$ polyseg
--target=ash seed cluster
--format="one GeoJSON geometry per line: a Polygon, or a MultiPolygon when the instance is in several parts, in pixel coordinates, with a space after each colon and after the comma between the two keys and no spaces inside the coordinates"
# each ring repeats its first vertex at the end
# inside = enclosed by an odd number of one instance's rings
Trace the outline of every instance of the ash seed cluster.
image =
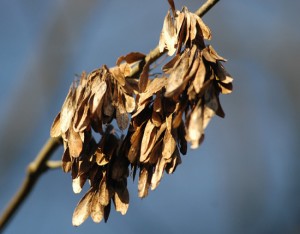
{"type": "Polygon", "coordinates": [[[78,204],[73,214],[73,225],[77,226],[82,224],[90,215],[94,222],[107,221],[113,203],[116,211],[124,215],[127,211],[129,206],[129,193],[127,187],[127,179],[130,173],[134,179],[138,172],[138,196],[142,198],[147,196],[149,189],[154,190],[159,184],[165,172],[169,174],[174,172],[176,168],[181,162],[181,155],[186,155],[188,142],[192,148],[198,148],[204,138],[204,131],[214,114],[224,118],[224,113],[220,104],[219,95],[231,93],[233,79],[226,71],[222,63],[227,61],[216,53],[211,45],[206,45],[205,41],[211,38],[211,31],[198,16],[192,13],[185,7],[180,11],[176,11],[172,0],[168,0],[171,7],[165,18],[159,42],[159,49],[161,53],[166,50],[171,59],[162,68],[163,74],[154,78],[149,74],[151,70],[150,63],[142,63],[146,56],[138,52],[133,52],[119,58],[115,67],[110,68],[103,66],[88,74],[83,73],[79,81],[73,83],[59,113],[52,124],[50,135],[54,137],[62,137],[64,146],[64,153],[62,157],[63,171],[71,172],[73,191],[79,194],[87,180],[90,187],[78,204]],[[139,77],[130,77],[131,73],[134,67],[144,64],[139,77]],[[125,136],[119,137],[112,123],[115,119],[119,131],[126,132],[125,136]],[[100,134],[100,140],[95,141],[95,134],[100,134]]]}

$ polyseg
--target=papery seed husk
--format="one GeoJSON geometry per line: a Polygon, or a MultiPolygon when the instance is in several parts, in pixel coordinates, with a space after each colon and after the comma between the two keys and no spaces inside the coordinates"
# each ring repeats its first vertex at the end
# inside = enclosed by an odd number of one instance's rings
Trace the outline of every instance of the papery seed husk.
{"type": "Polygon", "coordinates": [[[66,150],[65,148],[62,158],[62,168],[65,173],[70,172],[72,167],[72,164],[69,152],[69,151],[68,147],[66,150]]]}
{"type": "Polygon", "coordinates": [[[93,98],[91,100],[92,103],[90,104],[91,108],[90,109],[92,114],[96,111],[99,105],[100,104],[105,93],[107,88],[107,85],[105,81],[101,81],[97,86],[93,92],[94,94],[93,98]]]}
{"type": "Polygon", "coordinates": [[[206,25],[199,16],[196,15],[192,13],[189,13],[193,15],[193,17],[195,17],[197,21],[197,23],[199,26],[202,32],[201,32],[203,36],[204,39],[209,40],[211,39],[211,32],[208,26],[206,26],[206,25]]]}
{"type": "Polygon", "coordinates": [[[140,76],[138,87],[139,85],[139,92],[141,93],[145,91],[149,82],[149,73],[150,65],[150,61],[148,62],[144,65],[141,75],[140,76]]]}
{"type": "Polygon", "coordinates": [[[99,201],[103,206],[107,206],[109,203],[110,199],[109,190],[107,186],[106,175],[104,175],[99,185],[99,201]]]}
{"type": "Polygon", "coordinates": [[[203,129],[203,111],[201,105],[197,105],[192,111],[189,119],[187,132],[188,142],[189,140],[191,144],[191,148],[195,149],[196,148],[199,146],[199,141],[204,132],[203,129]]]}
{"type": "Polygon", "coordinates": [[[79,134],[80,133],[75,132],[73,128],[74,127],[70,127],[70,130],[68,136],[68,143],[70,156],[75,157],[79,157],[80,153],[82,152],[83,144],[83,143],[79,134]]]}
{"type": "Polygon", "coordinates": [[[147,196],[148,194],[148,190],[150,186],[149,174],[151,172],[145,168],[142,168],[140,172],[138,184],[138,196],[141,198],[143,198],[147,196]]]}
{"type": "Polygon", "coordinates": [[[136,105],[134,97],[131,96],[124,93],[125,100],[125,104],[126,112],[128,113],[132,113],[135,109],[136,105]]]}
{"type": "Polygon", "coordinates": [[[152,190],[156,189],[160,182],[163,175],[164,170],[166,165],[166,161],[163,158],[159,158],[159,159],[156,165],[155,170],[152,176],[151,181],[151,190],[152,190]]]}
{"type": "Polygon", "coordinates": [[[100,193],[97,191],[96,191],[91,202],[90,208],[91,210],[91,214],[90,214],[93,221],[97,223],[101,222],[104,216],[104,207],[100,202],[100,193]]]}
{"type": "Polygon", "coordinates": [[[132,52],[124,56],[120,56],[117,61],[116,63],[118,66],[122,63],[121,62],[125,61],[130,64],[131,63],[133,63],[143,59],[147,56],[146,55],[142,53],[138,52],[132,52]]]}
{"type": "Polygon", "coordinates": [[[190,19],[191,20],[190,23],[190,34],[189,32],[190,36],[190,40],[193,41],[196,37],[197,32],[196,23],[197,21],[194,15],[194,14],[189,15],[191,16],[190,19]]]}
{"type": "Polygon", "coordinates": [[[143,162],[147,160],[148,156],[154,145],[156,138],[156,128],[154,124],[149,120],[146,125],[143,136],[141,146],[140,158],[140,162],[143,162]]]}
{"type": "Polygon", "coordinates": [[[124,108],[123,103],[119,103],[118,107],[116,109],[116,118],[118,126],[120,129],[121,130],[125,130],[127,127],[129,123],[128,113],[126,111],[125,106],[124,108]]]}
{"type": "Polygon", "coordinates": [[[169,162],[169,160],[173,154],[176,147],[176,142],[173,136],[169,130],[166,130],[165,133],[163,140],[163,146],[162,155],[165,161],[168,162],[169,162]]]}
{"type": "Polygon", "coordinates": [[[104,221],[107,222],[107,220],[108,220],[111,208],[111,203],[110,201],[108,205],[104,207],[104,221]]]}
{"type": "Polygon", "coordinates": [[[177,147],[176,148],[173,155],[172,154],[172,158],[171,162],[167,163],[165,170],[168,174],[174,173],[175,170],[178,164],[179,165],[181,163],[181,159],[180,154],[177,147]]]}
{"type": "Polygon", "coordinates": [[[127,189],[126,187],[122,189],[118,189],[115,191],[114,198],[114,202],[116,210],[117,211],[121,213],[123,215],[125,215],[128,209],[129,205],[129,194],[127,189]]]}
{"type": "Polygon", "coordinates": [[[69,92],[63,105],[61,110],[60,119],[60,123],[61,131],[64,133],[68,130],[71,124],[72,120],[73,119],[76,106],[75,105],[75,88],[73,83],[70,88],[69,92]]]}
{"type": "Polygon", "coordinates": [[[177,89],[182,85],[184,77],[185,77],[188,71],[189,60],[188,53],[184,53],[181,58],[179,63],[175,68],[174,66],[174,71],[172,71],[168,80],[168,83],[166,87],[165,97],[171,97],[176,94],[178,95],[178,93],[176,93],[177,89]]]}
{"type": "Polygon", "coordinates": [[[94,194],[92,187],[84,196],[79,202],[76,207],[74,211],[72,219],[72,223],[74,226],[78,226],[82,224],[88,217],[90,214],[90,204],[94,194]]]}
{"type": "Polygon", "coordinates": [[[80,193],[82,189],[82,187],[80,185],[80,176],[78,176],[78,177],[72,180],[72,184],[73,192],[76,194],[80,193]]]}
{"type": "Polygon", "coordinates": [[[196,93],[199,93],[201,89],[203,86],[203,84],[205,79],[206,73],[206,68],[204,63],[202,59],[201,59],[194,79],[193,80],[193,85],[196,93]]]}
{"type": "Polygon", "coordinates": [[[60,118],[60,111],[57,116],[55,118],[51,127],[50,134],[50,136],[54,138],[55,137],[59,137],[61,134],[60,118]]]}
{"type": "Polygon", "coordinates": [[[168,51],[168,55],[171,56],[175,53],[176,49],[177,39],[175,28],[172,18],[170,14],[170,12],[169,10],[164,20],[163,28],[161,34],[159,44],[159,48],[160,52],[163,52],[166,47],[168,51]]]}

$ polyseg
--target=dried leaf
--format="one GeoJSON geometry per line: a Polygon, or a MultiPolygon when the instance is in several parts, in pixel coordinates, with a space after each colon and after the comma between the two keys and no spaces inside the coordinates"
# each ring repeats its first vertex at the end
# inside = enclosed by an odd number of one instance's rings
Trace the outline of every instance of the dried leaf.
{"type": "MultiPolygon", "coordinates": [[[[100,81],[96,83],[98,84],[93,86],[95,87],[92,87],[92,91],[93,95],[91,98],[90,103],[91,108],[90,108],[92,115],[96,111],[106,91],[107,87],[107,85],[105,81],[100,81]]],[[[97,78],[96,80],[98,80],[97,78]]]]}
{"type": "Polygon", "coordinates": [[[116,109],[116,118],[118,126],[120,130],[125,130],[127,127],[129,123],[129,120],[128,115],[124,106],[123,107],[123,103],[119,103],[118,107],[116,109]]]}
{"type": "Polygon", "coordinates": [[[63,105],[61,110],[60,119],[60,123],[61,131],[64,133],[68,130],[70,126],[74,115],[75,109],[75,94],[76,90],[74,84],[72,84],[69,90],[69,92],[63,105]]]}
{"type": "Polygon", "coordinates": [[[161,158],[163,145],[163,140],[162,138],[158,141],[156,141],[155,146],[154,145],[153,149],[150,154],[149,159],[149,164],[156,164],[159,158],[160,156],[161,158]]]}
{"type": "Polygon", "coordinates": [[[169,162],[169,160],[173,154],[176,147],[176,142],[171,133],[168,129],[167,131],[166,129],[163,141],[163,148],[162,153],[163,159],[167,162],[169,162]]]}
{"type": "Polygon", "coordinates": [[[125,100],[125,104],[126,112],[129,113],[133,112],[135,109],[136,105],[134,97],[131,96],[124,93],[125,100]]]}
{"type": "Polygon", "coordinates": [[[150,170],[146,169],[147,168],[142,168],[140,172],[138,184],[138,196],[141,198],[143,198],[147,196],[148,195],[148,191],[150,184],[150,179],[151,177],[150,170]]]}
{"type": "Polygon", "coordinates": [[[122,189],[117,189],[114,195],[114,202],[116,211],[120,212],[123,215],[125,215],[128,209],[129,205],[129,194],[127,189],[126,187],[122,189]]]}
{"type": "Polygon", "coordinates": [[[80,193],[82,189],[82,187],[80,185],[80,176],[72,180],[72,184],[73,192],[76,194],[80,193]]]}
{"type": "Polygon", "coordinates": [[[168,131],[171,132],[172,130],[172,114],[171,114],[167,116],[166,119],[166,126],[168,131]]]}
{"type": "Polygon", "coordinates": [[[162,120],[160,114],[154,111],[153,110],[151,118],[151,122],[156,126],[154,127],[160,127],[161,123],[162,125],[162,120]]]}
{"type": "Polygon", "coordinates": [[[72,219],[72,223],[74,226],[78,226],[80,225],[87,219],[90,214],[90,204],[94,194],[94,192],[91,188],[84,196],[79,202],[76,207],[74,211],[72,219]]]}
{"type": "Polygon", "coordinates": [[[104,221],[107,222],[110,212],[111,208],[111,203],[110,201],[108,205],[104,207],[104,221]]]}
{"type": "Polygon", "coordinates": [[[165,169],[168,174],[174,173],[175,170],[178,164],[179,165],[181,163],[181,159],[180,154],[177,147],[176,148],[173,155],[172,154],[172,159],[170,163],[167,163],[166,167],[165,169]]]}
{"type": "Polygon", "coordinates": [[[131,63],[133,63],[143,59],[147,56],[146,55],[139,52],[132,52],[124,56],[120,56],[117,61],[116,63],[118,67],[119,65],[120,67],[121,62],[125,61],[130,64],[131,63]]]}
{"type": "Polygon", "coordinates": [[[108,90],[107,93],[107,95],[104,95],[103,110],[103,112],[105,115],[110,117],[111,116],[114,114],[115,109],[112,103],[111,90],[108,90]]]}
{"type": "Polygon", "coordinates": [[[101,205],[106,206],[109,204],[110,200],[110,196],[109,191],[107,186],[106,175],[107,174],[104,174],[101,181],[99,185],[99,201],[101,205]]]}
{"type": "Polygon", "coordinates": [[[97,190],[95,193],[91,202],[90,208],[91,210],[91,214],[90,214],[93,221],[97,223],[101,222],[104,216],[104,207],[100,202],[100,194],[97,190]]]}
{"type": "Polygon", "coordinates": [[[176,49],[177,39],[175,28],[172,18],[170,14],[170,12],[169,10],[164,20],[163,28],[161,34],[159,44],[159,48],[160,52],[163,52],[166,47],[168,51],[168,55],[171,56],[175,53],[176,49]]]}
{"type": "Polygon", "coordinates": [[[78,107],[75,113],[74,121],[73,123],[73,127],[76,132],[82,132],[88,127],[90,123],[89,114],[89,105],[87,104],[88,100],[86,99],[82,101],[78,107]]]}
{"type": "Polygon", "coordinates": [[[211,32],[208,26],[205,25],[205,24],[200,17],[195,14],[191,13],[190,13],[197,21],[197,23],[199,27],[199,29],[200,29],[204,39],[210,40],[211,38],[211,32]]]}
{"type": "Polygon", "coordinates": [[[165,77],[160,77],[152,80],[147,87],[145,91],[145,92],[140,93],[139,104],[142,104],[144,101],[153,96],[153,94],[157,93],[158,91],[162,90],[162,89],[167,83],[168,79],[165,77]]]}
{"type": "Polygon", "coordinates": [[[207,48],[208,51],[212,58],[213,57],[215,60],[220,61],[226,62],[227,60],[219,55],[217,53],[211,45],[210,44],[207,48]]]}
{"type": "Polygon", "coordinates": [[[162,111],[162,97],[161,95],[157,95],[154,101],[153,106],[153,111],[157,112],[158,113],[162,111]]]}
{"type": "MultiPolygon", "coordinates": [[[[125,158],[127,155],[126,156],[122,154],[118,156],[117,160],[114,161],[112,166],[111,173],[111,178],[114,180],[120,181],[123,178],[127,178],[129,173],[128,170],[128,163],[129,165],[127,158],[125,158]]],[[[126,145],[126,148],[120,150],[119,152],[125,151],[125,150],[128,151],[128,149],[129,145],[126,145]]],[[[126,154],[125,152],[123,153],[126,154]]]]}
{"type": "Polygon", "coordinates": [[[74,131],[73,127],[72,126],[69,130],[68,139],[68,144],[70,156],[75,157],[79,157],[79,156],[82,151],[83,146],[83,142],[82,141],[79,133],[74,131]]]}
{"type": "Polygon", "coordinates": [[[143,136],[142,127],[137,127],[134,133],[131,137],[130,142],[131,142],[131,146],[128,153],[128,159],[130,162],[132,164],[136,162],[138,154],[140,150],[140,143],[143,136]]]}
{"type": "Polygon", "coordinates": [[[159,158],[155,168],[155,170],[152,176],[151,181],[151,190],[152,190],[156,189],[160,182],[163,175],[164,170],[166,165],[166,161],[162,158],[159,158]]]}
{"type": "Polygon", "coordinates": [[[183,12],[178,12],[177,15],[176,19],[175,17],[176,23],[176,29],[177,35],[176,33],[177,38],[179,38],[179,34],[183,32],[184,30],[185,25],[186,27],[185,22],[185,13],[183,12]]]}
{"type": "Polygon", "coordinates": [[[124,75],[125,71],[127,74],[127,69],[130,69],[128,65],[129,64],[122,64],[121,66],[123,67],[119,67],[111,68],[110,71],[112,74],[113,79],[116,81],[117,81],[118,85],[123,86],[125,85],[125,73],[124,75]]]}
{"type": "Polygon", "coordinates": [[[189,28],[190,40],[192,41],[196,38],[197,32],[196,23],[197,21],[194,15],[195,14],[191,14],[190,21],[190,30],[189,28]]]}
{"type": "Polygon", "coordinates": [[[54,138],[55,137],[59,137],[61,134],[60,119],[60,111],[57,116],[55,118],[51,127],[50,134],[50,136],[54,138]]]}
{"type": "Polygon", "coordinates": [[[144,66],[141,74],[139,80],[139,85],[138,83],[139,89],[139,93],[144,92],[148,84],[149,78],[149,72],[150,66],[150,62],[148,61],[144,66]]]}
{"type": "Polygon", "coordinates": [[[71,159],[70,157],[69,150],[67,147],[64,151],[62,158],[62,167],[64,172],[66,173],[71,171],[72,165],[71,159]]]}
{"type": "Polygon", "coordinates": [[[188,71],[189,59],[188,54],[189,53],[185,52],[184,53],[179,61],[179,62],[171,73],[169,79],[168,78],[168,83],[166,87],[165,97],[171,97],[176,94],[176,92],[181,85],[183,84],[183,80],[186,75],[188,71]]]}
{"type": "Polygon", "coordinates": [[[146,125],[144,132],[144,133],[141,144],[140,161],[141,162],[143,162],[147,160],[148,156],[154,145],[156,138],[156,128],[154,124],[149,120],[146,125]]]}
{"type": "Polygon", "coordinates": [[[95,159],[96,163],[100,166],[103,166],[109,163],[109,160],[102,151],[102,148],[100,147],[98,147],[95,153],[95,159]]]}
{"type": "Polygon", "coordinates": [[[169,72],[173,70],[172,69],[180,58],[180,56],[181,55],[177,54],[172,58],[174,59],[172,59],[162,67],[163,72],[168,73],[166,74],[171,73],[169,72]]]}
{"type": "Polygon", "coordinates": [[[204,132],[203,127],[203,112],[201,107],[199,106],[201,105],[197,105],[192,111],[189,120],[187,132],[187,136],[188,142],[189,140],[191,144],[191,148],[194,149],[198,147],[201,141],[202,136],[204,132]]]}
{"type": "Polygon", "coordinates": [[[190,13],[189,13],[187,8],[185,7],[184,6],[183,10],[185,13],[185,19],[186,19],[185,21],[186,25],[185,30],[186,28],[186,36],[185,40],[183,44],[186,45],[187,42],[190,38],[190,28],[191,18],[190,13]]]}
{"type": "Polygon", "coordinates": [[[205,78],[206,74],[206,70],[205,65],[202,59],[201,58],[199,66],[194,79],[193,80],[193,86],[197,94],[198,93],[199,93],[201,89],[203,86],[203,85],[205,78]]]}

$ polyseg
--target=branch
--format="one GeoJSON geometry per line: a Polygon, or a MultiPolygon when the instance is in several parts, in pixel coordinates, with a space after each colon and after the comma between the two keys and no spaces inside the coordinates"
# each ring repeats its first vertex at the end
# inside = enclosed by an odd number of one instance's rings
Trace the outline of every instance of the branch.
{"type": "MultiPolygon", "coordinates": [[[[33,162],[30,163],[27,169],[26,177],[22,185],[10,202],[0,218],[0,233],[2,232],[12,217],[20,206],[25,200],[33,188],[40,176],[49,169],[55,169],[61,167],[61,162],[53,161],[48,161],[52,154],[58,147],[61,143],[59,138],[50,138],[41,150],[33,162]]],[[[151,64],[162,56],[166,52],[160,52],[158,45],[152,50],[151,50],[144,60],[140,62],[137,66],[133,68],[130,77],[136,76],[142,70],[143,64],[147,63],[151,64]]],[[[219,0],[208,0],[205,4],[200,7],[195,13],[201,17],[207,13],[219,0]]]]}
{"type": "MultiPolygon", "coordinates": [[[[134,77],[135,76],[141,72],[143,67],[143,64],[148,63],[152,64],[155,61],[161,57],[166,51],[160,52],[159,47],[159,45],[158,45],[146,55],[145,59],[138,64],[138,65],[133,68],[131,72],[130,77],[134,77]]],[[[202,5],[195,13],[196,14],[201,17],[202,17],[220,0],[207,0],[207,2],[202,5]]]]}
{"type": "Polygon", "coordinates": [[[196,14],[201,17],[202,17],[218,2],[220,1],[218,0],[209,0],[199,8],[195,13],[196,14]]]}
{"type": "Polygon", "coordinates": [[[62,168],[62,161],[58,160],[60,161],[47,161],[46,163],[46,167],[47,165],[48,169],[58,169],[62,168]]]}
{"type": "Polygon", "coordinates": [[[0,232],[4,230],[5,227],[16,211],[19,207],[25,200],[33,188],[35,184],[41,175],[49,169],[49,166],[47,166],[47,162],[52,154],[58,147],[61,143],[59,138],[50,138],[33,161],[28,165],[27,170],[26,177],[21,186],[10,202],[0,218],[0,232]]]}

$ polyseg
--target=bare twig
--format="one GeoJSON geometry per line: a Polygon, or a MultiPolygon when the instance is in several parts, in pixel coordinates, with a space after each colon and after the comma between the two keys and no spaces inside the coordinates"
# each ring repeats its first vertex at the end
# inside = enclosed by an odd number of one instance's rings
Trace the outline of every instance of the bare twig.
{"type": "Polygon", "coordinates": [[[10,202],[0,218],[0,233],[2,232],[7,224],[21,204],[22,204],[31,191],[37,181],[42,174],[50,168],[47,165],[47,161],[53,153],[61,143],[59,138],[50,138],[47,142],[43,147],[33,162],[31,162],[27,168],[26,178],[20,188],[10,202]]]}
{"type": "MultiPolygon", "coordinates": [[[[53,161],[48,161],[52,154],[57,148],[61,143],[59,138],[50,138],[41,150],[33,162],[30,163],[27,169],[27,174],[25,179],[22,185],[10,202],[0,218],[0,233],[2,232],[7,224],[21,204],[22,204],[31,191],[37,181],[42,174],[49,169],[55,169],[61,167],[61,162],[53,161]]],[[[130,76],[133,77],[137,75],[141,71],[142,67],[141,65],[147,63],[151,64],[161,57],[165,52],[160,52],[158,45],[153,50],[152,49],[142,62],[135,67],[133,69],[130,76]]],[[[205,4],[198,9],[195,13],[201,17],[207,13],[219,0],[208,0],[205,4]]]]}
{"type": "MultiPolygon", "coordinates": [[[[137,76],[141,71],[143,66],[142,65],[146,63],[150,63],[151,64],[162,56],[166,51],[160,52],[159,47],[157,44],[156,48],[155,48],[148,53],[143,61],[142,61],[136,66],[132,69],[130,76],[131,77],[137,76]]],[[[196,14],[201,17],[205,15],[219,0],[209,0],[201,6],[195,13],[196,14]]]]}
{"type": "Polygon", "coordinates": [[[219,3],[219,0],[209,0],[201,6],[195,13],[196,14],[201,17],[205,15],[218,1],[219,3]]]}
{"type": "Polygon", "coordinates": [[[46,164],[47,168],[50,169],[61,169],[62,167],[62,163],[59,159],[59,161],[47,161],[46,164]]]}

